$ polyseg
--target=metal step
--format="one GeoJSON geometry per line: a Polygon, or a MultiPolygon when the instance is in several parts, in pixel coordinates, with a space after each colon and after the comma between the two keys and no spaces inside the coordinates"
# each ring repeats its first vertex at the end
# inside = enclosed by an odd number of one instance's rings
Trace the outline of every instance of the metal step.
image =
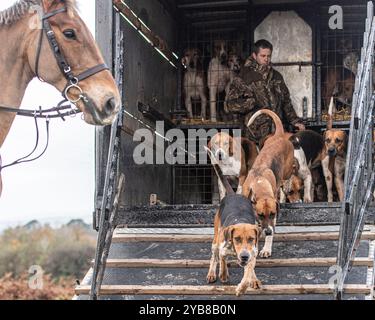
{"type": "MultiPolygon", "coordinates": [[[[209,268],[210,260],[187,260],[169,259],[107,259],[107,268],[209,268]]],[[[336,264],[336,258],[332,257],[326,258],[303,258],[281,259],[258,259],[256,263],[256,268],[288,267],[329,267],[336,264]]],[[[353,259],[353,266],[364,266],[373,267],[374,259],[363,257],[353,259]]],[[[229,261],[229,267],[239,267],[237,261],[229,261]]]]}
{"type": "MultiPolygon", "coordinates": [[[[103,285],[101,288],[101,294],[104,295],[196,295],[235,295],[236,286],[203,286],[165,285],[161,286],[123,285],[103,285]]],[[[264,285],[260,290],[248,289],[245,295],[277,295],[322,294],[333,294],[333,288],[328,285],[314,285],[300,284],[298,285],[264,285]]],[[[371,288],[366,285],[346,285],[344,290],[345,294],[362,294],[367,295],[371,293],[371,288]]],[[[78,286],[75,290],[76,294],[81,295],[89,294],[90,286],[78,286]]]]}
{"type": "MultiPolygon", "coordinates": [[[[128,208],[120,206],[119,213],[118,225],[125,225],[128,227],[167,227],[182,226],[186,227],[190,226],[194,227],[201,226],[212,226],[214,220],[214,216],[218,207],[214,205],[158,205],[154,206],[144,206],[128,208]]],[[[278,225],[329,225],[340,224],[342,214],[341,207],[341,203],[303,203],[301,204],[285,204],[281,205],[281,211],[278,217],[278,225]]],[[[375,207],[371,205],[366,213],[366,224],[375,224],[375,207]]]]}
{"type": "MultiPolygon", "coordinates": [[[[150,234],[130,234],[119,231],[121,229],[117,229],[113,236],[113,243],[140,242],[170,242],[174,243],[181,242],[190,242],[188,243],[201,242],[203,243],[208,242],[212,242],[213,235],[205,234],[150,234]]],[[[274,236],[274,242],[287,241],[314,241],[335,240],[339,240],[339,232],[322,232],[318,233],[285,233],[283,234],[277,232],[274,236]]],[[[371,232],[363,232],[362,236],[362,240],[375,240],[375,232],[371,232]]]]}
{"type": "MultiPolygon", "coordinates": [[[[288,227],[278,226],[272,259],[257,259],[256,272],[263,285],[262,289],[256,291],[249,289],[245,296],[239,298],[235,297],[235,288],[243,276],[243,272],[234,261],[229,261],[230,281],[228,285],[206,285],[205,277],[208,270],[211,240],[213,232],[212,228],[199,228],[191,229],[175,228],[171,229],[165,228],[151,229],[117,228],[114,237],[101,290],[101,299],[227,299],[245,299],[250,296],[254,299],[333,299],[333,290],[328,283],[333,274],[329,274],[329,267],[336,265],[338,226],[304,226],[288,227]]],[[[362,299],[372,296],[373,283],[374,249],[375,229],[373,225],[366,225],[362,237],[361,245],[356,258],[345,289],[345,299],[362,299]]],[[[76,287],[76,299],[87,299],[90,289],[91,271],[89,271],[81,285],[76,287]]]]}

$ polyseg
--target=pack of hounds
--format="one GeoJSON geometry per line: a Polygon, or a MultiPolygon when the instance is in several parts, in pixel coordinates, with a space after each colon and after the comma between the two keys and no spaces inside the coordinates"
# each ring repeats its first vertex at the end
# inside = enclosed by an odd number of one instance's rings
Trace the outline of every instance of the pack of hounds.
{"type": "Polygon", "coordinates": [[[344,196],[344,180],[347,137],[345,131],[332,128],[332,118],[328,121],[326,130],[322,135],[310,130],[300,131],[294,134],[285,132],[280,118],[273,112],[265,108],[255,113],[248,122],[249,127],[257,117],[264,114],[272,118],[276,128],[275,133],[267,138],[259,151],[254,143],[244,138],[234,138],[225,133],[218,133],[210,141],[206,149],[218,177],[219,190],[221,203],[214,220],[214,237],[212,245],[212,254],[207,279],[207,283],[214,283],[217,279],[216,268],[219,263],[219,278],[222,283],[227,283],[229,275],[226,258],[234,256],[238,263],[244,270],[243,278],[236,288],[237,296],[244,294],[248,288],[259,289],[261,284],[254,271],[257,255],[261,258],[269,258],[272,253],[272,245],[280,204],[285,201],[294,202],[313,202],[316,198],[314,172],[320,166],[324,174],[328,202],[334,201],[333,185],[335,185],[339,200],[342,201],[344,196]],[[265,236],[264,247],[258,252],[259,240],[261,235],[265,236]]]}
{"type": "MultiPolygon", "coordinates": [[[[208,67],[204,67],[203,55],[201,50],[197,48],[189,48],[184,51],[181,62],[184,68],[183,85],[184,102],[188,119],[192,119],[198,117],[204,122],[207,118],[212,122],[216,122],[220,117],[224,119],[231,116],[226,113],[227,96],[229,91],[230,85],[235,77],[239,75],[243,66],[243,62],[240,53],[239,44],[229,44],[225,41],[221,40],[216,40],[213,44],[208,67]],[[200,110],[200,115],[194,114],[193,105],[197,101],[201,107],[200,110]]],[[[329,63],[329,67],[323,68],[322,102],[325,109],[328,109],[331,97],[335,97],[335,103],[334,107],[350,106],[354,90],[355,79],[359,57],[357,52],[353,51],[353,44],[347,41],[340,44],[338,53],[333,58],[331,53],[325,58],[329,63]],[[335,66],[336,60],[342,61],[342,67],[335,66]]]]}
{"type": "Polygon", "coordinates": [[[182,64],[185,69],[183,84],[183,89],[188,119],[194,118],[193,109],[193,102],[199,100],[201,105],[201,116],[202,121],[206,120],[207,114],[207,106],[209,103],[209,117],[212,122],[216,122],[218,117],[219,95],[225,93],[225,101],[231,83],[235,77],[241,71],[241,59],[235,46],[229,48],[228,44],[224,41],[215,41],[212,56],[208,66],[207,73],[204,69],[202,53],[198,48],[194,48],[186,49],[183,55],[182,64]]]}

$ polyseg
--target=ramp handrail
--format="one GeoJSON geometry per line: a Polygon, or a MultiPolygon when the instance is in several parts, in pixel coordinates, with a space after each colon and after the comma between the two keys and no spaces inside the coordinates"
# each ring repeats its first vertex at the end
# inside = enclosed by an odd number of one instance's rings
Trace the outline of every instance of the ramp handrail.
{"type": "Polygon", "coordinates": [[[375,34],[374,6],[371,0],[367,6],[367,13],[366,26],[360,60],[356,77],[355,88],[353,99],[347,157],[346,162],[344,200],[342,204],[342,212],[338,253],[337,262],[340,271],[335,289],[335,299],[342,299],[344,285],[347,275],[351,268],[353,259],[359,244],[364,225],[366,210],[371,199],[374,185],[373,158],[373,134],[372,136],[373,125],[374,105],[375,99],[373,87],[373,73],[375,34]]]}

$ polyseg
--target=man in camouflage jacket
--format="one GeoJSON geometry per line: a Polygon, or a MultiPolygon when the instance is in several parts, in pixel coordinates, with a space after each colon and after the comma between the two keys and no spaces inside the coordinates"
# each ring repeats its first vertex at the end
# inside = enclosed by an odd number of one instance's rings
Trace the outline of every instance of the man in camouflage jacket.
{"type": "MultiPolygon", "coordinates": [[[[305,126],[300,118],[298,118],[291,102],[289,91],[281,74],[272,68],[271,63],[271,59],[273,47],[272,44],[265,40],[260,40],[254,44],[254,51],[251,57],[248,58],[239,76],[235,78],[230,86],[229,92],[226,101],[226,112],[239,114],[243,116],[245,128],[251,116],[257,111],[261,109],[269,109],[275,112],[280,118],[285,126],[290,125],[294,126],[300,130],[304,130],[305,126]]],[[[249,129],[245,129],[245,136],[258,142],[264,139],[268,134],[272,133],[273,125],[272,119],[264,115],[260,115],[249,129]]]]}

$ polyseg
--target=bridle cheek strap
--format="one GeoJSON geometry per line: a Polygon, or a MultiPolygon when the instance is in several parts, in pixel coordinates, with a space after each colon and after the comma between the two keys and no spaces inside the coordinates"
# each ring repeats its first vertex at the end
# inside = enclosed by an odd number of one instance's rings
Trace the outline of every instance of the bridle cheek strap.
{"type": "Polygon", "coordinates": [[[56,60],[59,67],[64,76],[68,82],[62,93],[63,97],[69,101],[75,103],[79,101],[83,96],[83,91],[78,85],[79,82],[84,80],[96,74],[105,70],[110,70],[106,64],[100,64],[88,69],[80,74],[76,76],[73,73],[71,68],[69,64],[66,60],[59,46],[54,32],[48,20],[50,18],[57,14],[62,13],[67,11],[66,7],[63,7],[54,11],[50,13],[45,14],[42,19],[42,23],[43,27],[40,38],[37,52],[37,56],[35,68],[36,76],[40,79],[38,72],[39,70],[39,62],[40,56],[43,37],[43,29],[46,33],[46,36],[56,60]],[[68,96],[69,90],[72,88],[76,88],[80,93],[78,99],[73,99],[68,96]]]}

